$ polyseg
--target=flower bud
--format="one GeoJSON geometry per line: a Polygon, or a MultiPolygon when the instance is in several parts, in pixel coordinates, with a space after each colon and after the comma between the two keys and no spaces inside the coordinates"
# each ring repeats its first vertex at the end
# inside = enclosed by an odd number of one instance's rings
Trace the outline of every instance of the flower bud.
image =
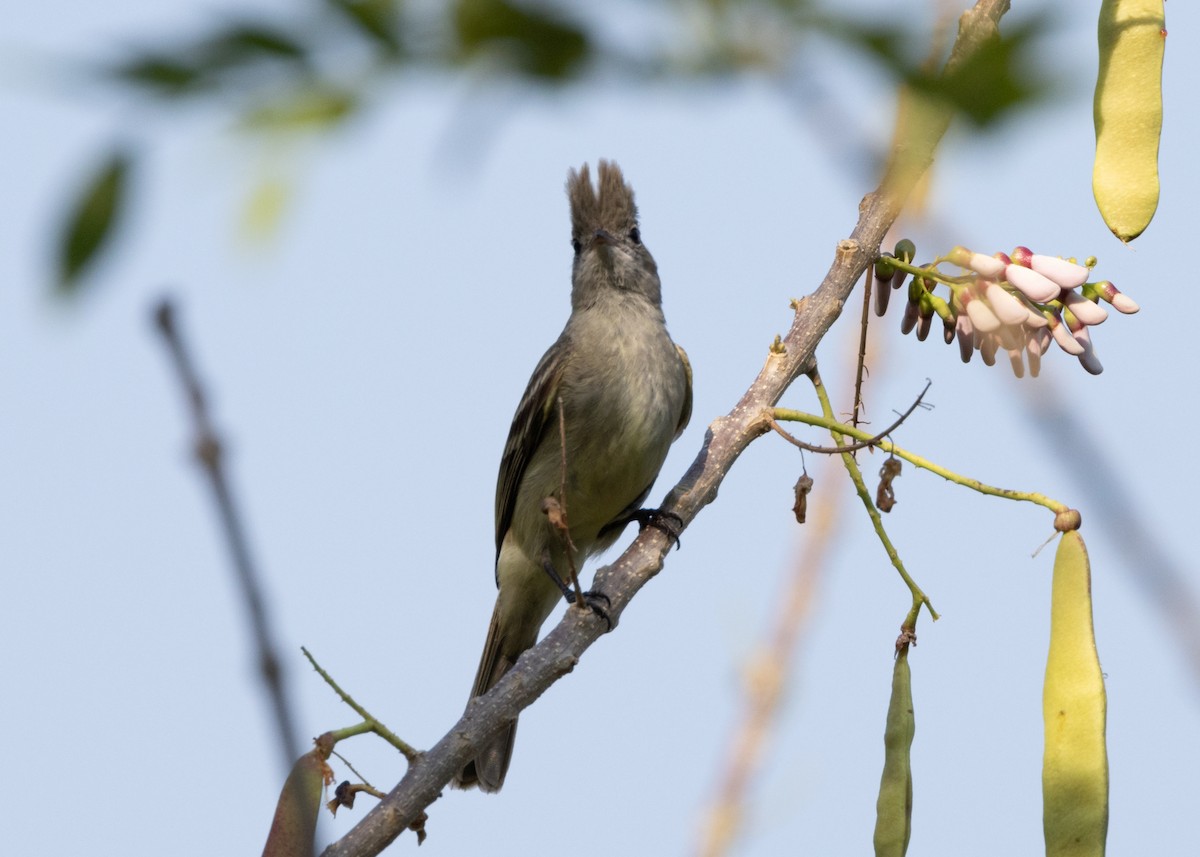
{"type": "Polygon", "coordinates": [[[981,342],[980,351],[981,357],[987,366],[994,366],[997,358],[995,358],[999,343],[995,336],[985,336],[981,342]]]}
{"type": "Polygon", "coordinates": [[[1024,377],[1024,371],[1023,352],[1019,349],[1009,349],[1008,352],[1013,373],[1019,379],[1024,377]]]}
{"type": "Polygon", "coordinates": [[[1032,254],[1029,265],[1033,270],[1054,282],[1064,289],[1073,289],[1082,285],[1087,281],[1089,270],[1085,267],[1060,258],[1036,254],[1032,254]]]}
{"type": "Polygon", "coordinates": [[[1031,300],[1039,303],[1043,303],[1057,298],[1061,290],[1058,284],[1030,268],[1013,263],[1006,267],[1005,276],[1007,282],[1031,300]]]}
{"type": "Polygon", "coordinates": [[[1062,293],[1062,301],[1065,307],[1071,311],[1079,321],[1086,325],[1096,325],[1106,320],[1108,314],[1105,309],[1072,289],[1062,293]]]}
{"type": "Polygon", "coordinates": [[[969,363],[974,352],[974,331],[973,326],[968,316],[964,314],[959,314],[955,327],[962,362],[969,363]]]}
{"type": "Polygon", "coordinates": [[[906,335],[912,331],[916,324],[919,316],[917,302],[910,300],[906,303],[902,318],[900,328],[902,334],[906,335]]]}
{"type": "Polygon", "coordinates": [[[911,263],[915,256],[916,249],[914,243],[908,239],[902,239],[895,244],[894,253],[895,257],[902,260],[907,263],[911,263]]]}
{"type": "Polygon", "coordinates": [[[1132,314],[1138,312],[1140,308],[1136,302],[1120,291],[1109,281],[1101,281],[1090,285],[1100,297],[1109,303],[1120,312],[1127,314],[1132,314]]]}
{"type": "Polygon", "coordinates": [[[1029,311],[1024,304],[996,283],[989,281],[980,281],[985,289],[984,293],[989,306],[1001,323],[1007,325],[1020,325],[1028,318],[1029,311]]]}
{"type": "Polygon", "coordinates": [[[1031,250],[1024,246],[1018,246],[1011,252],[1010,264],[1026,267],[1030,267],[1033,254],[1031,250]]]}
{"type": "Polygon", "coordinates": [[[973,291],[964,290],[961,295],[961,300],[975,330],[980,333],[990,333],[997,330],[1001,327],[1001,322],[988,306],[986,302],[979,298],[973,291]]]}
{"type": "Polygon", "coordinates": [[[1083,352],[1083,347],[1070,332],[1060,316],[1056,313],[1050,323],[1050,332],[1056,343],[1066,352],[1074,356],[1080,356],[1083,352]]]}

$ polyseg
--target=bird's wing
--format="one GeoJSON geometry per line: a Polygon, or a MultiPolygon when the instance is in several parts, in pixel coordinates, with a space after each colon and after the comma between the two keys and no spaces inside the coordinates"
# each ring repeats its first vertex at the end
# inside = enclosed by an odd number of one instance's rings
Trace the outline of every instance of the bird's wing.
{"type": "Polygon", "coordinates": [[[693,405],[693,375],[691,365],[685,350],[677,344],[675,346],[683,365],[686,379],[686,388],[684,401],[675,433],[674,438],[677,439],[685,429],[691,418],[693,405]]]}
{"type": "Polygon", "coordinates": [[[518,493],[528,465],[548,429],[557,426],[556,409],[560,383],[568,351],[565,334],[544,355],[534,371],[512,423],[502,457],[496,491],[496,504],[495,511],[497,560],[505,536],[512,522],[518,493]]]}

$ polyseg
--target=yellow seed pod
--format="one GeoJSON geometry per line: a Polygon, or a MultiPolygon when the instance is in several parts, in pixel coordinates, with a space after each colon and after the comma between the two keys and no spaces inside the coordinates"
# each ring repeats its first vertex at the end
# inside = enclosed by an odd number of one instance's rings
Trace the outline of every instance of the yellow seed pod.
{"type": "Polygon", "coordinates": [[[1161,74],[1166,34],[1163,0],[1103,0],[1098,27],[1100,63],[1094,98],[1096,145],[1092,187],[1098,208],[1110,230],[1125,243],[1143,233],[1155,213],[1160,195],[1157,161],[1162,118],[1161,74]]]}
{"type": "Polygon", "coordinates": [[[1047,857],[1099,857],[1104,856],[1108,821],[1108,767],[1105,741],[1106,697],[1093,631],[1089,561],[1085,546],[1077,529],[1063,533],[1056,555],[1052,586],[1050,639],[1043,698],[1045,741],[1043,768],[1044,831],[1047,857]]]}
{"type": "Polygon", "coordinates": [[[895,658],[892,688],[885,730],[885,761],[877,803],[877,819],[874,835],[874,846],[876,857],[903,857],[907,849],[911,832],[912,786],[910,750],[915,732],[915,721],[911,692],[911,675],[907,659],[908,645],[903,645],[895,658]]]}

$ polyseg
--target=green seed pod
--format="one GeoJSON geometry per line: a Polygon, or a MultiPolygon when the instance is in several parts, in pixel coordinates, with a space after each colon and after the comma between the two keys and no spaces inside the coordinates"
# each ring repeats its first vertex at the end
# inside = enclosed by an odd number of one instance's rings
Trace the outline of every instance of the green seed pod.
{"type": "Polygon", "coordinates": [[[1108,821],[1108,768],[1105,742],[1106,700],[1104,685],[1093,633],[1090,570],[1085,545],[1077,529],[1064,532],[1056,554],[1052,586],[1050,639],[1043,698],[1045,741],[1043,768],[1044,832],[1047,857],[1100,857],[1104,856],[1108,821]]]}
{"type": "Polygon", "coordinates": [[[895,257],[902,260],[907,263],[911,263],[915,256],[916,249],[914,243],[908,239],[902,239],[895,244],[894,253],[895,257]]]}
{"type": "Polygon", "coordinates": [[[907,659],[908,645],[900,646],[895,661],[891,693],[884,736],[885,748],[885,760],[877,804],[877,819],[874,834],[874,848],[876,857],[903,857],[907,849],[911,833],[912,785],[910,751],[915,731],[915,720],[911,692],[911,674],[907,659]]]}
{"type": "Polygon", "coordinates": [[[1110,230],[1125,243],[1135,238],[1148,226],[1158,205],[1159,189],[1157,160],[1162,119],[1161,75],[1166,32],[1163,0],[1103,0],[1098,27],[1100,61],[1094,99],[1096,147],[1092,185],[1098,208],[1110,230]]]}

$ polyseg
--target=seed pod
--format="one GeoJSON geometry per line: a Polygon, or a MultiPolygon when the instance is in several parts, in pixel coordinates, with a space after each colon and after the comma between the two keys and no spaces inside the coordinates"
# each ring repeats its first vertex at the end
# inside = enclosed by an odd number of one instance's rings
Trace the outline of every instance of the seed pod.
{"type": "Polygon", "coordinates": [[[1160,191],[1157,161],[1162,120],[1161,74],[1166,35],[1163,0],[1104,0],[1100,11],[1098,33],[1100,60],[1094,99],[1096,147],[1093,175],[1093,189],[1098,208],[1110,230],[1126,243],[1143,233],[1156,211],[1160,191]]]}
{"type": "Polygon", "coordinates": [[[1056,555],[1052,586],[1050,639],[1043,698],[1045,741],[1043,768],[1044,833],[1047,857],[1079,857],[1104,854],[1108,820],[1108,768],[1105,741],[1106,703],[1105,690],[1093,632],[1090,571],[1086,548],[1077,529],[1063,533],[1056,555]]]}
{"type": "Polygon", "coordinates": [[[876,857],[903,857],[907,849],[911,833],[912,787],[910,752],[915,730],[915,721],[911,691],[911,674],[907,659],[908,645],[898,646],[894,667],[891,693],[884,736],[885,748],[885,760],[877,803],[877,819],[874,834],[874,848],[876,857]]]}

